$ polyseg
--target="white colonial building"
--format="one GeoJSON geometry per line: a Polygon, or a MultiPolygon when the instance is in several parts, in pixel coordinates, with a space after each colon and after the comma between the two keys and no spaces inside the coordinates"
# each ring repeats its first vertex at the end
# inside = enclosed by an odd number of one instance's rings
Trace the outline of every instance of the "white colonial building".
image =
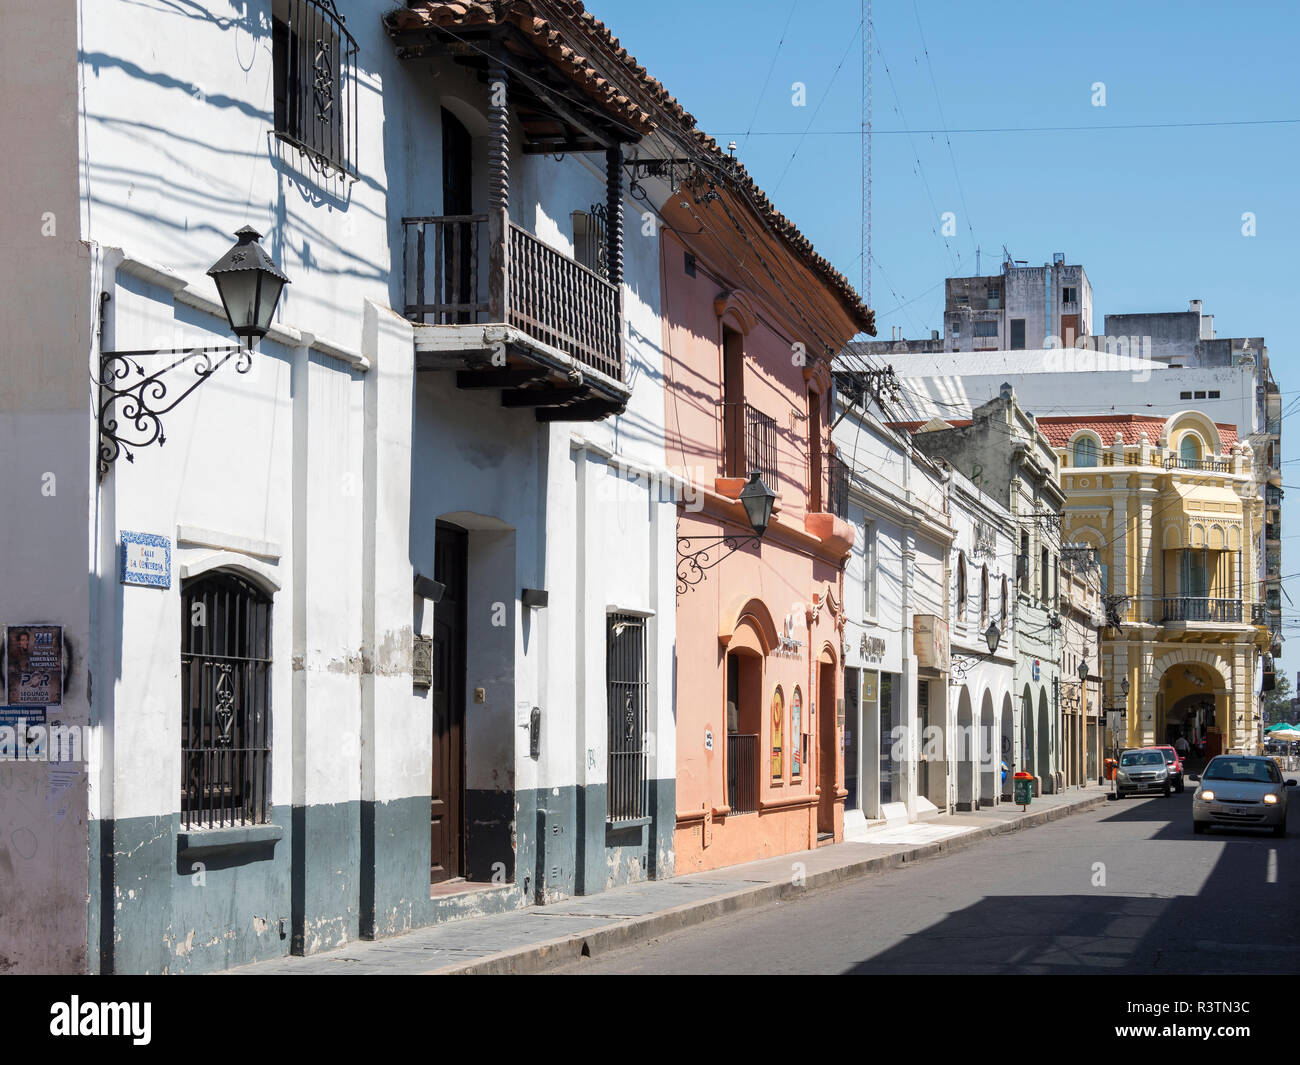
{"type": "Polygon", "coordinates": [[[948,490],[949,514],[955,537],[952,547],[950,713],[951,740],[946,744],[949,805],[963,811],[993,805],[1011,794],[1010,767],[1017,762],[1016,738],[1021,732],[1015,689],[1017,623],[1016,596],[1017,527],[1006,507],[961,473],[949,469],[948,490]]]}
{"type": "Polygon", "coordinates": [[[942,752],[927,759],[923,741],[927,727],[945,733],[949,715],[947,643],[949,556],[953,533],[948,521],[945,476],[939,467],[914,451],[906,434],[885,425],[863,405],[864,384],[854,369],[838,363],[834,438],[837,459],[836,508],[855,528],[855,543],[844,576],[844,693],[845,836],[851,838],[876,823],[929,816],[949,810],[947,773],[942,752]]]}
{"type": "Polygon", "coordinates": [[[18,0],[6,7],[3,61],[13,178],[0,231],[13,254],[0,315],[9,344],[0,395],[3,625],[19,648],[30,630],[61,639],[62,689],[25,697],[27,716],[85,729],[95,760],[0,765],[0,788],[35,798],[0,805],[0,953],[19,971],[199,972],[386,935],[436,920],[538,902],[672,872],[675,498],[664,464],[658,237],[641,217],[668,189],[648,179],[631,199],[624,149],[663,156],[637,71],[597,20],[498,22],[493,7],[431,2],[388,8],[361,0],[217,0],[201,5],[50,4],[18,0]],[[231,345],[227,314],[208,270],[246,225],[289,280],[256,353],[193,349],[231,345]]]}

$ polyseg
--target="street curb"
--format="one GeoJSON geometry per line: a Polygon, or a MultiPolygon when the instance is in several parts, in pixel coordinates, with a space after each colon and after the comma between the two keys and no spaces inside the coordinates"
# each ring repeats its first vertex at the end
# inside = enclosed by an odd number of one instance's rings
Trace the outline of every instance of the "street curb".
{"type": "Polygon", "coordinates": [[[580,932],[428,971],[425,975],[513,975],[531,973],[557,963],[591,957],[735,913],[803,895],[808,892],[947,853],[966,849],[973,843],[1039,825],[1103,805],[1109,798],[1108,791],[1065,806],[1026,813],[1014,820],[990,825],[947,839],[809,874],[801,886],[785,881],[741,888],[731,893],[620,921],[614,925],[580,932]]]}

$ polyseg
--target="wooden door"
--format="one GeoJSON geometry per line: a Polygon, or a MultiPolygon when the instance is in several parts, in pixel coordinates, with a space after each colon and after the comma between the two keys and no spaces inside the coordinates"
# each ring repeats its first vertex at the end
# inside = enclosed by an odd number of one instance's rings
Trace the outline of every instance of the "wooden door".
{"type": "Polygon", "coordinates": [[[838,768],[837,718],[835,672],[833,664],[818,663],[817,734],[819,738],[818,755],[818,777],[821,791],[817,817],[817,825],[819,836],[835,831],[835,811],[838,768]]]}
{"type": "Polygon", "coordinates": [[[435,554],[435,580],[445,585],[441,599],[434,607],[433,670],[431,693],[432,715],[431,846],[431,884],[463,875],[464,716],[466,669],[466,600],[467,534],[459,528],[439,523],[436,531],[435,554]]]}

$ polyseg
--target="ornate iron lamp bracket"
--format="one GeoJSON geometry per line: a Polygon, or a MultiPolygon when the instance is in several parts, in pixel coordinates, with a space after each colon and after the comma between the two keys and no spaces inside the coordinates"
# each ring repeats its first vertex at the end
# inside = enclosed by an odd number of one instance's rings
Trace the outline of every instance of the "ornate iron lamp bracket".
{"type": "MultiPolygon", "coordinates": [[[[99,443],[98,470],[101,481],[120,454],[125,454],[128,462],[134,462],[133,450],[167,442],[161,418],[175,407],[224,364],[234,358],[236,373],[246,374],[252,367],[252,351],[239,344],[165,349],[147,349],[100,352],[99,375],[95,382],[99,389],[98,404],[99,443]],[[170,364],[148,373],[140,359],[158,355],[178,356],[170,364]],[[167,380],[170,373],[191,366],[194,376],[192,380],[167,380]]],[[[101,307],[109,298],[106,292],[101,299],[101,307]]]]}
{"type": "Polygon", "coordinates": [[[950,664],[950,678],[949,683],[955,684],[964,682],[968,675],[976,666],[992,657],[992,653],[978,656],[952,656],[950,664]]]}
{"type": "Polygon", "coordinates": [[[760,539],[756,534],[730,535],[703,538],[699,537],[678,537],[677,546],[679,558],[676,571],[678,595],[682,595],[704,580],[706,571],[715,567],[726,558],[748,544],[758,544],[760,539]],[[716,550],[726,547],[725,552],[714,557],[716,550]],[[703,544],[699,548],[692,550],[695,544],[703,544]]]}

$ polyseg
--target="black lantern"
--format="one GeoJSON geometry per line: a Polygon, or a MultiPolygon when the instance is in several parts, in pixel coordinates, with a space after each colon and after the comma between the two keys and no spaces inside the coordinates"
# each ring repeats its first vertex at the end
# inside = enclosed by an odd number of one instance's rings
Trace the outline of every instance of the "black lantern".
{"type": "Polygon", "coordinates": [[[768,527],[776,495],[765,483],[758,472],[751,472],[745,485],[740,492],[739,499],[743,506],[756,536],[762,537],[768,527]]]}
{"type": "Polygon", "coordinates": [[[986,660],[996,652],[1000,643],[1001,632],[995,622],[991,622],[982,635],[988,648],[988,654],[980,656],[952,655],[950,663],[950,675],[949,682],[955,684],[963,682],[972,669],[980,663],[986,660]]]}
{"type": "Polygon", "coordinates": [[[1083,660],[1081,660],[1078,667],[1077,673],[1081,682],[1086,682],[1089,675],[1089,668],[1087,662],[1083,660]]]}
{"type": "Polygon", "coordinates": [[[1121,680],[1120,685],[1121,694],[1126,698],[1130,690],[1130,683],[1126,677],[1121,680]]]}
{"type": "Polygon", "coordinates": [[[232,333],[252,345],[267,333],[284,285],[290,283],[260,244],[261,234],[246,224],[235,233],[239,241],[206,272],[216,283],[232,333]]]}
{"type": "MultiPolygon", "coordinates": [[[[237,232],[238,241],[207,272],[215,282],[232,332],[242,341],[235,345],[194,345],[174,349],[101,350],[98,384],[99,474],[102,479],[120,454],[134,462],[134,449],[167,442],[161,419],[228,361],[234,360],[236,373],[246,374],[252,366],[252,348],[268,331],[284,285],[290,283],[259,243],[262,235],[247,225],[237,232]],[[146,361],[162,354],[175,357],[163,367],[146,361]]],[[[106,291],[100,297],[101,337],[105,335],[103,317],[111,296],[106,291]]]]}
{"type": "Polygon", "coordinates": [[[770,522],[776,495],[763,481],[759,472],[750,472],[738,498],[753,531],[752,535],[725,534],[717,537],[678,536],[677,593],[683,594],[704,580],[706,572],[745,545],[759,544],[770,522]]]}

